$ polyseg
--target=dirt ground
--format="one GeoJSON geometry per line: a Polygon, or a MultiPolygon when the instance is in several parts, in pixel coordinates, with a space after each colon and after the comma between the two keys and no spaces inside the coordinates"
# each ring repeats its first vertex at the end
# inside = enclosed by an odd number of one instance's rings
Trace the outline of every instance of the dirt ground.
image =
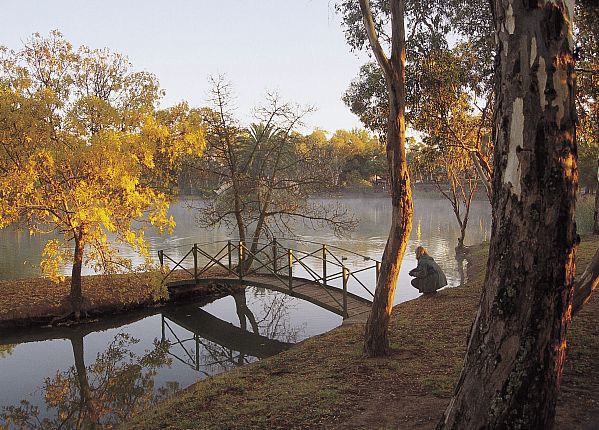
{"type": "MultiPolygon", "coordinates": [[[[41,326],[50,324],[58,320],[63,324],[74,324],[72,320],[61,320],[72,311],[69,300],[70,278],[66,278],[63,282],[57,284],[43,278],[33,279],[0,280],[0,330],[14,327],[41,326]]],[[[82,280],[83,303],[82,310],[84,314],[83,323],[90,319],[111,315],[160,304],[168,299],[167,289],[162,284],[162,272],[135,273],[118,275],[102,275],[84,276],[82,280]]],[[[170,281],[190,277],[183,271],[176,271],[168,277],[170,281]]],[[[205,295],[213,293],[212,289],[206,288],[205,295]]]]}

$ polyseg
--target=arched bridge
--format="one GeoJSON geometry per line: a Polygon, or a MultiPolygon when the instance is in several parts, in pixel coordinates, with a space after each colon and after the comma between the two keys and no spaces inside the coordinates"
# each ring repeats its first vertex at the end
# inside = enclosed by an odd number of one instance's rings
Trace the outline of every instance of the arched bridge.
{"type": "Polygon", "coordinates": [[[374,287],[379,276],[380,262],[354,252],[339,247],[296,239],[274,239],[266,243],[259,243],[248,246],[241,241],[225,241],[179,246],[157,251],[164,276],[163,281],[171,294],[183,295],[207,284],[252,285],[280,292],[306,300],[344,317],[344,323],[365,322],[370,310],[374,287]]]}

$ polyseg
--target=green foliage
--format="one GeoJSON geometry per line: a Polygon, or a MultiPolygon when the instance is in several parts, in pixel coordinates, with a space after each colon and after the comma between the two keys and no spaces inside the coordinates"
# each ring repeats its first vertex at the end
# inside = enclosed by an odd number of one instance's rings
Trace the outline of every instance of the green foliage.
{"type": "Polygon", "coordinates": [[[384,76],[377,63],[370,62],[363,65],[360,69],[358,77],[353,80],[343,96],[343,100],[353,113],[357,115],[364,126],[369,130],[377,135],[382,142],[384,142],[387,130],[388,110],[388,102],[387,89],[384,76]]]}
{"type": "Polygon", "coordinates": [[[365,130],[354,129],[349,131],[343,130],[337,130],[329,140],[328,151],[329,169],[334,172],[332,176],[333,186],[344,188],[356,188],[361,189],[371,184],[374,177],[386,177],[388,167],[384,148],[379,139],[374,138],[365,130]]]}
{"type": "MultiPolygon", "coordinates": [[[[490,196],[491,161],[492,146],[487,144],[490,140],[490,108],[492,98],[491,85],[494,45],[494,29],[488,4],[481,0],[470,2],[455,0],[449,2],[405,0],[406,33],[406,121],[409,127],[418,131],[421,141],[432,148],[430,152],[407,155],[418,164],[409,169],[422,179],[426,177],[433,179],[439,177],[437,170],[445,169],[444,177],[471,177],[471,173],[455,171],[454,167],[474,164],[490,196]],[[437,163],[442,158],[453,160],[449,163],[437,163]]],[[[369,63],[361,68],[359,76],[351,83],[343,98],[345,102],[369,130],[373,131],[383,138],[386,132],[389,113],[387,89],[382,71],[377,64],[369,63]]],[[[347,0],[337,4],[337,10],[342,16],[348,43],[352,49],[366,49],[366,33],[356,0],[347,0]]],[[[379,42],[389,51],[390,37],[389,2],[370,2],[379,42]]]]}

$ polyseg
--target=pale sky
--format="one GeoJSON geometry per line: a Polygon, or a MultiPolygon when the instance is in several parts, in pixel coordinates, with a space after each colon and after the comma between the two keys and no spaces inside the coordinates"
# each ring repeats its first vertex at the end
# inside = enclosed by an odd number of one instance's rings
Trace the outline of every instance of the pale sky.
{"type": "Polygon", "coordinates": [[[145,0],[0,0],[2,23],[0,27],[0,44],[16,50],[36,31],[44,35],[57,28],[76,47],[83,44],[93,48],[107,47],[127,55],[136,70],[145,70],[156,74],[166,94],[161,106],[169,106],[181,100],[187,100],[191,106],[206,106],[208,75],[225,74],[235,87],[239,117],[247,124],[251,119],[251,108],[258,103],[266,90],[276,90],[285,100],[315,106],[318,110],[308,118],[306,131],[318,126],[332,132],[337,129],[359,127],[360,122],[341,101],[343,93],[366,59],[364,54],[359,58],[348,50],[338,18],[334,11],[334,1],[324,0],[145,0]]]}

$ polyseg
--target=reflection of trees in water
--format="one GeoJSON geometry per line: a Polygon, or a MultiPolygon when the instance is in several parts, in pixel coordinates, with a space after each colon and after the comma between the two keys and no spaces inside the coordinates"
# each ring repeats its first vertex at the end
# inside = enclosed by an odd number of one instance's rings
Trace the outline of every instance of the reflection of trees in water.
{"type": "Polygon", "coordinates": [[[456,256],[455,256],[457,264],[457,268],[460,280],[460,286],[464,286],[466,281],[465,274],[464,263],[466,259],[466,255],[462,252],[456,252],[456,256]]]}
{"type": "Polygon", "coordinates": [[[0,359],[5,358],[12,354],[12,353],[14,350],[16,345],[12,344],[7,344],[5,345],[0,345],[0,359]]]}
{"type": "MultiPolygon", "coordinates": [[[[252,288],[254,300],[251,303],[252,307],[260,306],[260,319],[255,322],[259,331],[254,333],[270,338],[289,343],[297,343],[299,335],[305,331],[306,323],[293,327],[291,321],[289,313],[290,309],[294,308],[294,298],[282,293],[275,293],[259,288],[252,288]]],[[[251,313],[246,302],[246,291],[233,295],[237,307],[241,306],[251,313]]]]}
{"type": "Polygon", "coordinates": [[[70,338],[74,356],[74,365],[65,371],[57,373],[54,377],[46,379],[42,388],[49,417],[40,417],[40,408],[23,399],[18,406],[5,407],[0,415],[0,419],[7,428],[42,429],[100,429],[111,428],[116,426],[154,402],[175,392],[179,388],[177,383],[171,383],[154,393],[154,378],[158,368],[171,364],[166,345],[155,340],[153,349],[139,355],[132,351],[132,346],[140,341],[127,334],[122,333],[117,335],[107,349],[98,355],[94,363],[86,368],[84,361],[84,348],[82,335],[70,338]]]}

